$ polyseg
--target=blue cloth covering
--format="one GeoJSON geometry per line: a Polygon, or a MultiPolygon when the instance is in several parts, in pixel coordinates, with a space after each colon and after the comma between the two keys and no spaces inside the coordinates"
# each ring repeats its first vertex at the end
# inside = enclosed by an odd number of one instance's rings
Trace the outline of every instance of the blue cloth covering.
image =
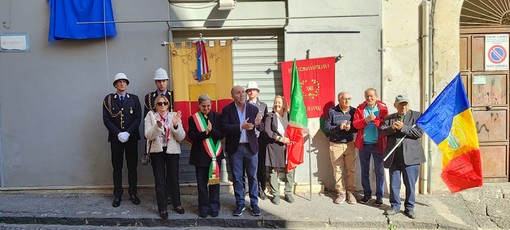
{"type": "Polygon", "coordinates": [[[78,22],[91,22],[114,21],[112,5],[110,0],[48,0],[50,11],[50,21],[48,39],[49,42],[62,39],[84,39],[101,38],[107,36],[116,36],[116,28],[114,23],[98,24],[75,24],[78,22]]]}

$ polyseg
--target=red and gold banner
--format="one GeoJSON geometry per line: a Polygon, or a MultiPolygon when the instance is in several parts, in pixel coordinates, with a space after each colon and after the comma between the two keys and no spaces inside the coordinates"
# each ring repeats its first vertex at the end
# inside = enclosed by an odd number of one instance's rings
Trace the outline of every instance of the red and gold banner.
{"type": "Polygon", "coordinates": [[[202,74],[201,82],[198,81],[197,56],[197,45],[191,42],[171,43],[170,48],[171,71],[172,75],[174,95],[174,111],[182,111],[182,120],[185,131],[188,129],[188,117],[198,111],[198,97],[202,94],[208,94],[211,99],[211,111],[221,112],[222,108],[232,101],[230,90],[233,84],[232,61],[232,41],[221,42],[217,40],[205,42],[205,45],[210,73],[202,74]]]}
{"type": "MultiPolygon", "coordinates": [[[[308,118],[320,117],[324,112],[325,106],[332,103],[335,104],[333,100],[335,97],[335,57],[327,57],[323,58],[309,59],[295,61],[298,69],[300,82],[302,89],[304,101],[308,118]]],[[[293,61],[290,61],[281,63],[281,64],[284,97],[290,104],[290,94],[291,78],[293,61]]]]}

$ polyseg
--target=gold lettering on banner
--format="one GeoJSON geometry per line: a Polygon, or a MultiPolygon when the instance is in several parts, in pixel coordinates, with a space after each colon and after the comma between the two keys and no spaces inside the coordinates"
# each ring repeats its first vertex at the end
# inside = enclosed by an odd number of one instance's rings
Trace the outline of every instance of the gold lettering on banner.
{"type": "Polygon", "coordinates": [[[322,110],[322,106],[318,105],[314,106],[307,106],[307,111],[320,111],[322,110]]]}
{"type": "MultiPolygon", "coordinates": [[[[298,67],[297,66],[298,72],[309,71],[316,70],[329,69],[330,67],[330,65],[328,64],[316,64],[318,65],[314,65],[298,67]]],[[[292,67],[288,69],[288,72],[291,73],[292,71],[292,67]]]]}
{"type": "Polygon", "coordinates": [[[300,83],[302,88],[303,94],[304,99],[313,99],[318,98],[320,89],[320,84],[318,80],[316,79],[311,79],[310,81],[306,80],[302,80],[300,83]]]}

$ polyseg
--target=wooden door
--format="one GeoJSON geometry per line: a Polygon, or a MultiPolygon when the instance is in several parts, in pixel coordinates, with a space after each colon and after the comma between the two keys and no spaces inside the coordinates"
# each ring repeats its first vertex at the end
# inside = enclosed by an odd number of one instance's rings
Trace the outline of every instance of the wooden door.
{"type": "Polygon", "coordinates": [[[498,182],[509,181],[509,169],[510,167],[509,154],[509,70],[489,71],[485,70],[485,35],[490,34],[510,34],[509,29],[489,28],[483,28],[479,29],[461,29],[460,44],[460,68],[463,79],[472,108],[479,139],[482,162],[483,174],[485,182],[498,182]]]}

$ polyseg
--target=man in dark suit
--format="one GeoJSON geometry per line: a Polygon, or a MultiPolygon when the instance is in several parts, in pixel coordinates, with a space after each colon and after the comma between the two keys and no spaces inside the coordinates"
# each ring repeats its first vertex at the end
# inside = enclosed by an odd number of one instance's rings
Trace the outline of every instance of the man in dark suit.
{"type": "Polygon", "coordinates": [[[426,161],[423,149],[421,143],[421,138],[424,132],[415,124],[421,113],[409,110],[408,98],[404,95],[398,95],[395,99],[394,105],[398,112],[386,117],[384,123],[380,128],[387,137],[387,147],[384,155],[389,155],[391,150],[395,149],[384,163],[385,168],[389,168],[390,178],[390,197],[391,209],[385,211],[384,215],[394,215],[400,212],[401,201],[400,200],[401,174],[403,178],[406,191],[405,208],[404,214],[413,220],[417,217],[414,212],[415,198],[415,187],[418,177],[420,169],[420,164],[426,161]]]}
{"type": "Polygon", "coordinates": [[[117,73],[112,84],[117,89],[116,93],[109,94],[104,98],[103,105],[103,122],[109,132],[108,140],[111,145],[111,155],[113,170],[114,193],[113,207],[117,207],[120,205],[123,192],[122,183],[122,173],[124,153],[126,158],[128,173],[129,188],[128,190],[132,203],[139,205],[140,201],[137,195],[137,176],[138,146],[138,140],[140,140],[140,136],[138,127],[141,121],[141,106],[137,95],[127,93],[126,91],[129,84],[129,80],[124,73],[117,73]]]}
{"type": "Polygon", "coordinates": [[[245,204],[243,184],[243,165],[245,166],[248,179],[250,201],[253,216],[260,216],[261,212],[258,206],[258,184],[256,175],[258,163],[258,154],[259,148],[255,129],[259,130],[263,129],[261,122],[262,118],[258,113],[258,108],[246,102],[246,94],[243,87],[236,85],[231,90],[231,95],[234,101],[223,108],[221,119],[221,126],[226,138],[225,144],[227,153],[232,166],[234,185],[234,190],[237,208],[233,211],[233,216],[241,216],[245,208],[245,204]]]}
{"type": "Polygon", "coordinates": [[[154,79],[156,87],[156,91],[147,93],[145,96],[144,101],[144,117],[146,116],[149,111],[154,111],[155,107],[155,103],[154,102],[156,97],[160,95],[162,95],[166,97],[170,103],[169,111],[173,111],[173,102],[171,92],[167,89],[169,78],[167,73],[165,69],[161,68],[158,68],[155,72],[154,79]]]}

